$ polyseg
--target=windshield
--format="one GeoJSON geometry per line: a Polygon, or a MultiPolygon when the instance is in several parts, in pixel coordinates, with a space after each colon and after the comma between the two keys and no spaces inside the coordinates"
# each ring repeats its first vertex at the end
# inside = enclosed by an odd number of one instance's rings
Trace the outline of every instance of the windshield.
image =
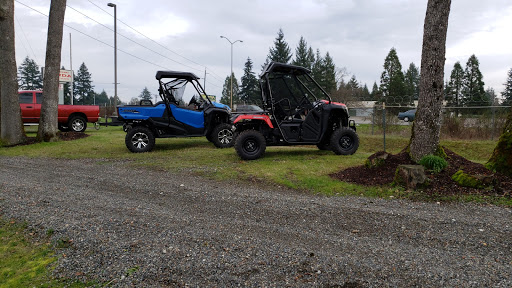
{"type": "Polygon", "coordinates": [[[163,88],[165,90],[163,94],[169,102],[181,107],[187,107],[193,105],[199,104],[207,101],[205,98],[204,93],[199,92],[199,87],[192,82],[186,79],[174,79],[166,83],[162,83],[163,88]]]}

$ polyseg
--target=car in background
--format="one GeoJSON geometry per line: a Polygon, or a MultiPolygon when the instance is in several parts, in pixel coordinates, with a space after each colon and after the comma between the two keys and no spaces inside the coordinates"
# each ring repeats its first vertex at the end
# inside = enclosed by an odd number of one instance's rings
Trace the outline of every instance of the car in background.
{"type": "Polygon", "coordinates": [[[410,122],[414,121],[415,117],[416,109],[412,109],[404,112],[399,112],[398,117],[399,120],[402,120],[406,122],[410,122]]]}

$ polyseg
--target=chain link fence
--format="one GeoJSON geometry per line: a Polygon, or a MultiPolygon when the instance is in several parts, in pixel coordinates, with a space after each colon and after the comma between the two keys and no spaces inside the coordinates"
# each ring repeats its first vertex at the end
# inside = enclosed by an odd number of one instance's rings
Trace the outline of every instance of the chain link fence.
{"type": "MultiPolygon", "coordinates": [[[[497,140],[501,134],[508,114],[510,110],[510,106],[475,106],[471,107],[442,107],[441,132],[441,139],[480,140],[497,140]]],[[[358,133],[363,133],[373,135],[377,135],[382,134],[384,138],[387,135],[405,137],[410,138],[412,125],[415,117],[415,106],[391,106],[380,104],[372,101],[357,103],[354,102],[349,105],[349,112],[352,118],[356,123],[366,128],[358,130],[358,133]],[[406,114],[399,118],[399,113],[407,112],[406,114]]]]}

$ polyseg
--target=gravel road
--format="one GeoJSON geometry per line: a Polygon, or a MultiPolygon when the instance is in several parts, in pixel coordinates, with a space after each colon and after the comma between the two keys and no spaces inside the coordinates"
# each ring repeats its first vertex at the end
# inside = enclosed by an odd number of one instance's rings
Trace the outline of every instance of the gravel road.
{"type": "Polygon", "coordinates": [[[126,161],[33,159],[16,157],[0,157],[0,216],[29,222],[29,227],[43,235],[53,229],[52,241],[70,244],[68,248],[60,248],[55,276],[98,281],[117,287],[230,287],[234,286],[271,287],[512,287],[512,210],[508,208],[467,204],[444,204],[348,197],[322,197],[275,187],[263,188],[241,183],[222,183],[187,175],[133,168],[126,161]]]}

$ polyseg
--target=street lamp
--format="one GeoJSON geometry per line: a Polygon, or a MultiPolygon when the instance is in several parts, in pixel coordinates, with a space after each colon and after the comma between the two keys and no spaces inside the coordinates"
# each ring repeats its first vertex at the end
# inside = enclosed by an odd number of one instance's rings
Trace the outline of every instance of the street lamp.
{"type": "MultiPolygon", "coordinates": [[[[114,104],[116,107],[117,103],[117,54],[117,23],[116,4],[110,3],[107,4],[107,5],[114,8],[114,67],[115,65],[114,72],[114,77],[115,77],[114,81],[115,87],[114,104]]],[[[116,116],[117,112],[115,108],[113,114],[116,116]]]]}
{"type": "Polygon", "coordinates": [[[244,42],[241,40],[236,40],[233,42],[232,42],[226,37],[221,35],[220,38],[223,38],[227,40],[231,45],[231,72],[230,76],[231,88],[230,99],[231,105],[231,109],[233,109],[233,71],[233,44],[237,43],[238,42],[244,42]]]}

